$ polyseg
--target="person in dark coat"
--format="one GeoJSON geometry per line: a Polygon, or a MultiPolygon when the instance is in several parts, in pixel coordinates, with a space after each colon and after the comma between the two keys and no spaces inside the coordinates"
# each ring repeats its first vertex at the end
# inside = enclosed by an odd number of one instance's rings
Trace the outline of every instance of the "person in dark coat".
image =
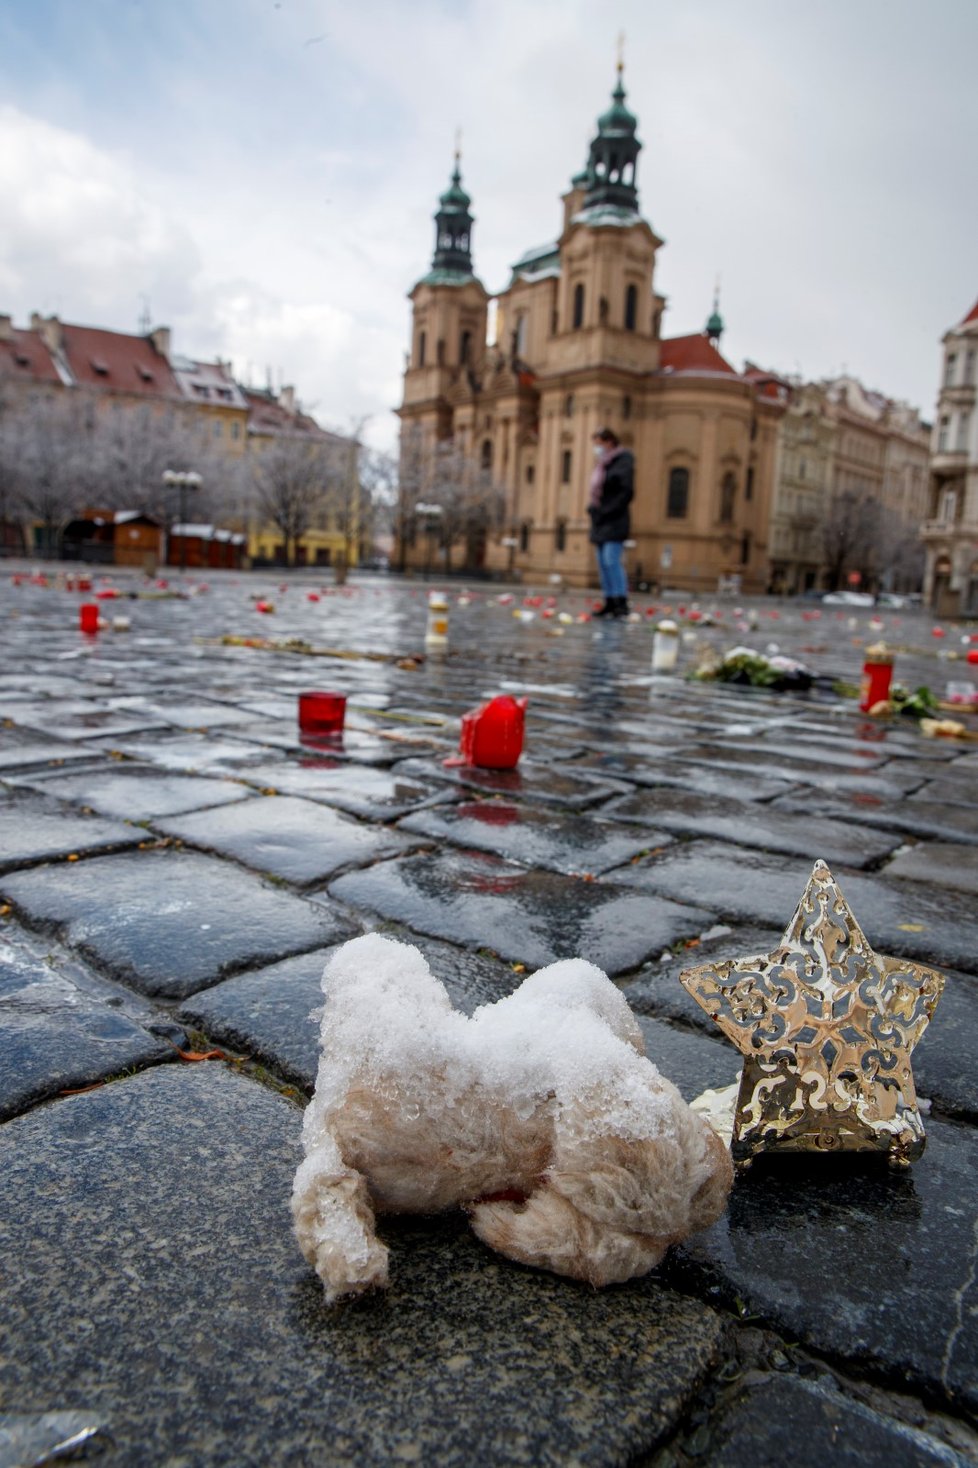
{"type": "Polygon", "coordinates": [[[596,548],[601,586],[605,596],[604,606],[594,614],[599,617],[623,618],[630,614],[627,599],[627,579],[622,560],[623,544],[630,534],[629,506],[634,494],[634,455],[622,446],[611,428],[602,428],[594,436],[595,467],[592,475],[588,507],[591,522],[590,541],[596,548]]]}

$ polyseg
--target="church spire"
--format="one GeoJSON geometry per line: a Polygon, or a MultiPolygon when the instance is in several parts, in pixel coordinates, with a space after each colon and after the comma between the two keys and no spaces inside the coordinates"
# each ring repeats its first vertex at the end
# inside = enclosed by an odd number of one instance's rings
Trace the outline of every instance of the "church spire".
{"type": "Polygon", "coordinates": [[[432,272],[460,279],[473,276],[471,237],[473,222],[470,198],[462,186],[460,132],[456,137],[453,172],[449,186],[440,197],[438,210],[435,215],[436,233],[435,248],[432,263],[432,272]]]}
{"type": "Polygon", "coordinates": [[[638,211],[636,176],[637,157],[642,146],[636,135],[637,120],[624,103],[626,95],[623,82],[624,63],[619,42],[619,54],[616,69],[616,83],[612,96],[612,106],[598,118],[598,133],[591,143],[588,164],[580,181],[587,188],[584,203],[586,209],[598,206],[610,206],[634,212],[638,211]]]}
{"type": "Polygon", "coordinates": [[[725,324],[719,310],[720,282],[718,277],[714,293],[713,310],[706,324],[705,333],[713,346],[718,348],[725,324]]]}

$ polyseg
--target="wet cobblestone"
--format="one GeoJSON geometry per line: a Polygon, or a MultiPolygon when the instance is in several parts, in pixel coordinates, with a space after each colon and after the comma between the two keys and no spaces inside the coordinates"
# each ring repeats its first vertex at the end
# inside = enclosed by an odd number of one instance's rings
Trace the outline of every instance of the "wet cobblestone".
{"type": "MultiPolygon", "coordinates": [[[[857,683],[871,613],[822,614],[816,634],[797,606],[758,604],[752,633],[728,601],[693,636],[718,649],[741,643],[804,655],[822,682],[806,697],[650,676],[651,618],[610,626],[579,620],[590,599],[573,592],[524,621],[487,586],[452,604],[448,652],[424,657],[425,587],[390,579],[323,588],[313,575],[173,577],[175,595],[125,601],[132,631],[81,637],[74,593],[0,577],[6,657],[0,692],[0,1148],[5,1204],[0,1210],[0,1425],[7,1433],[45,1413],[88,1413],[98,1424],[105,1468],[157,1462],[234,1463],[716,1464],[783,1461],[787,1418],[813,1450],[797,1462],[968,1462],[978,1440],[976,1231],[978,955],[975,915],[978,761],[969,742],[926,740],[911,720],[869,721],[830,682],[857,683]],[[640,1018],[650,1055],[687,1097],[733,1080],[740,1060],[676,981],[688,963],[769,950],[786,926],[816,857],[826,856],[872,944],[946,969],[947,992],[914,1060],[930,1143],[909,1172],[813,1159],[756,1168],[738,1180],[728,1215],[641,1282],[599,1293],[512,1265],[482,1249],[459,1219],[386,1221],[397,1277],[391,1292],[331,1313],[291,1239],[287,1207],[304,1097],[315,1077],[321,968],[334,945],[373,927],[417,944],[464,1011],[511,992],[528,970],[559,957],[585,955],[611,971],[640,1018]],[[500,691],[528,697],[526,753],[514,772],[453,765],[462,713],[500,691]],[[318,685],[348,694],[347,729],[311,746],[296,726],[297,692],[318,685]],[[767,1353],[744,1377],[745,1315],[767,1353]],[[276,602],[274,617],[255,614],[256,595],[276,602]]],[[[883,615],[903,682],[942,689],[963,667],[936,648],[926,614],[883,615]]],[[[113,579],[133,594],[149,588],[123,571],[113,579]]]]}

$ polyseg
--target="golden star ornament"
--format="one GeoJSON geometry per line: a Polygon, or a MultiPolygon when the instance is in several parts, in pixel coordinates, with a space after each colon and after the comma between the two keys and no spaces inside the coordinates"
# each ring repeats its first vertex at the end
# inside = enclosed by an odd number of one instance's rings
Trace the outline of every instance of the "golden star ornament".
{"type": "Polygon", "coordinates": [[[680,982],[745,1057],[730,1146],[735,1164],[743,1168],[764,1152],[883,1153],[893,1165],[904,1166],[921,1156],[926,1142],[910,1065],[911,1052],[929,1023],[945,983],[944,975],[912,962],[874,953],[825,862],[818,860],[780,945],[770,954],[699,965],[681,972],[680,982]]]}

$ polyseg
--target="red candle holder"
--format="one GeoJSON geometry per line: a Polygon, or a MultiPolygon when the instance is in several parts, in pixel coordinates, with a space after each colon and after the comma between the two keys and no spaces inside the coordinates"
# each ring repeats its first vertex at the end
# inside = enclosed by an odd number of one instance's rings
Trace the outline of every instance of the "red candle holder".
{"type": "Polygon", "coordinates": [[[82,603],[79,608],[79,625],[81,633],[92,634],[97,633],[99,626],[99,607],[94,603],[82,603]]]}
{"type": "Polygon", "coordinates": [[[338,733],[343,730],[345,715],[346,695],[340,693],[325,691],[304,691],[298,695],[298,718],[300,730],[305,733],[316,734],[338,733]]]}

